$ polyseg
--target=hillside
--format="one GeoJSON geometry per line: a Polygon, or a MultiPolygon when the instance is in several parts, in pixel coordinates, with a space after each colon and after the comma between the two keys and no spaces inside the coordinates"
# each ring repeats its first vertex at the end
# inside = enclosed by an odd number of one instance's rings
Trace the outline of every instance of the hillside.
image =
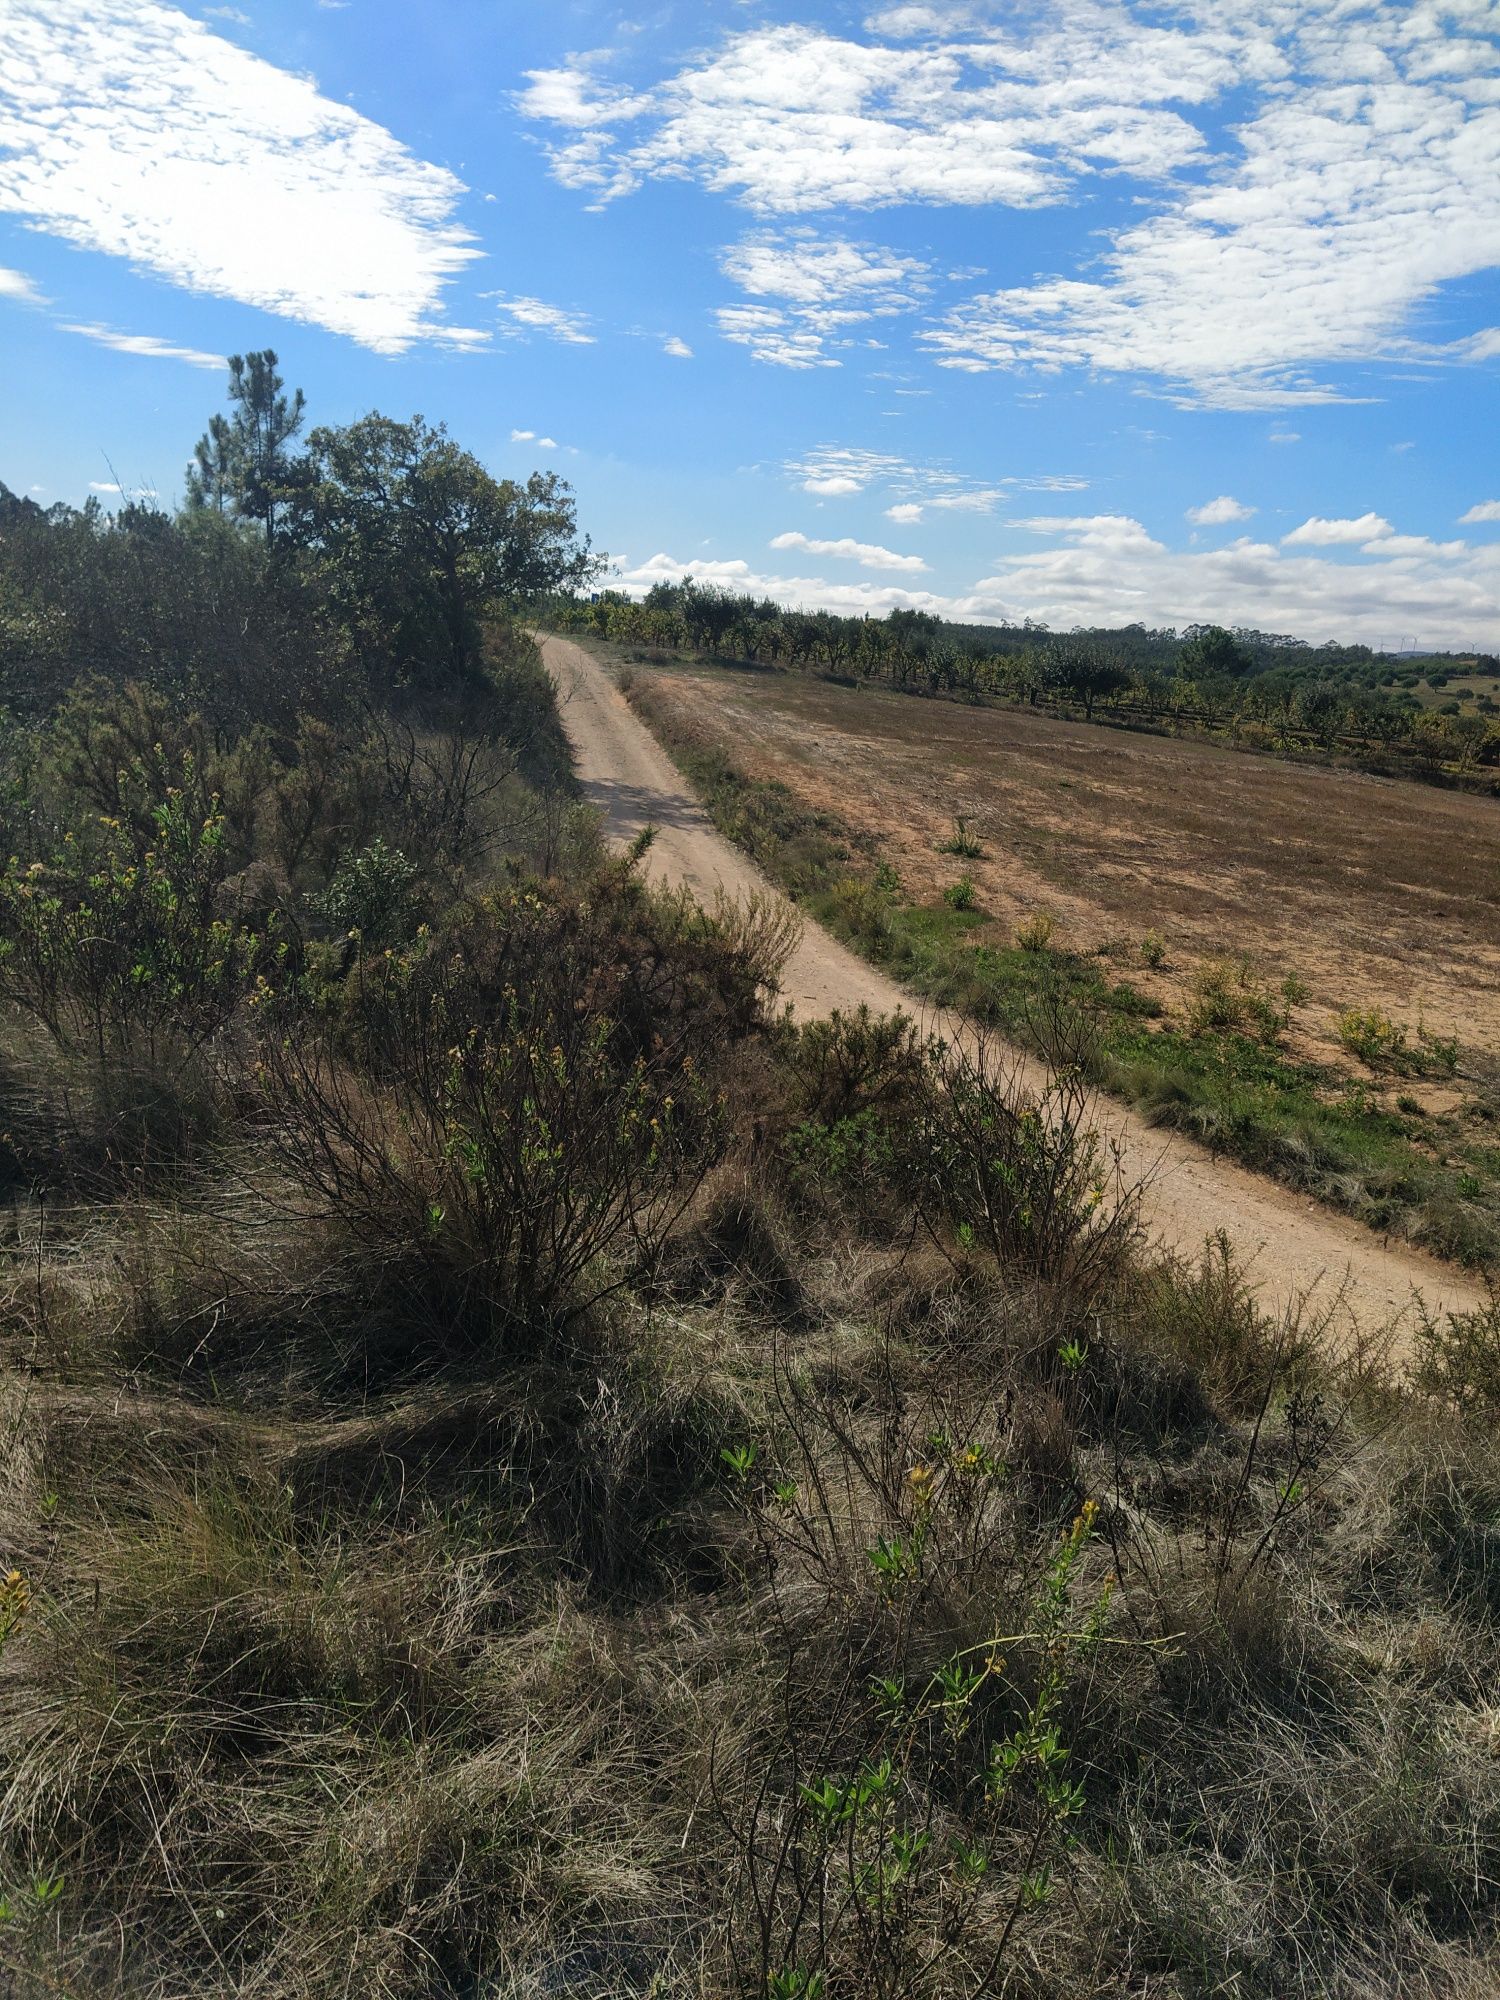
{"type": "Polygon", "coordinates": [[[1429,1313],[1412,1329],[1406,1366],[1371,1327],[1351,1349],[1317,1310],[1269,1309],[1224,1235],[1162,1253],[1099,1133],[1076,1065],[1004,1072],[979,1044],[866,1011],[787,1020],[799,927],[775,898],[703,904],[655,877],[650,838],[611,842],[651,786],[617,772],[614,821],[584,800],[530,622],[560,573],[589,566],[565,489],[503,486],[443,434],[378,418],[311,438],[320,473],[268,525],[241,500],[219,509],[9,516],[1,528],[8,863],[0,880],[0,1126],[9,1205],[0,1253],[0,1990],[24,2000],[499,2000],[539,1994],[713,2000],[980,2000],[980,1996],[1485,1994],[1500,1903],[1496,1685],[1499,1351],[1494,1309],[1429,1313]],[[467,539],[446,563],[425,505],[467,539]]]}

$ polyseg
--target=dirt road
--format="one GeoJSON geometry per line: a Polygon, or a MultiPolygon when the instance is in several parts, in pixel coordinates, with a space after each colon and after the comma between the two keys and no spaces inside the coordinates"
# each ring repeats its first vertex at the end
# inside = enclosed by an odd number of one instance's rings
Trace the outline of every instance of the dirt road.
{"type": "MultiPolygon", "coordinates": [[[[1119,1147],[1126,1177],[1149,1179],[1145,1216],[1153,1235],[1181,1255],[1196,1256],[1208,1234],[1225,1229],[1245,1261],[1267,1307],[1310,1296],[1316,1306],[1341,1293],[1345,1315],[1367,1334],[1412,1315],[1417,1292],[1431,1309],[1461,1310],[1484,1302],[1485,1290],[1466,1276],[1413,1250],[1383,1245],[1369,1230],[1177,1137],[1152,1128],[1121,1106],[1101,1098],[1096,1106],[1099,1134],[1119,1147]]],[[[658,830],[649,861],[653,873],[710,901],[716,893],[777,895],[753,864],[716,831],[667,754],[635,716],[603,667],[582,647],[548,636],[541,643],[584,794],[603,813],[608,837],[624,844],[649,824],[658,830]]],[[[904,1010],[938,1026],[929,1008],[810,922],[783,977],[783,997],[802,1016],[867,1005],[878,1011],[904,1010]]]]}

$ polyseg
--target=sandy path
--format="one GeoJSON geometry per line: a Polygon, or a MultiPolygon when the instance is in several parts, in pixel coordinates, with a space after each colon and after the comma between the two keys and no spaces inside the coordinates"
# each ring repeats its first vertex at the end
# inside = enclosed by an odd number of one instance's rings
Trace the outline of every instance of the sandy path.
{"type": "MultiPolygon", "coordinates": [[[[1101,1098],[1096,1105],[1099,1134],[1119,1147],[1127,1179],[1149,1178],[1145,1217],[1154,1235],[1181,1255],[1196,1256],[1208,1234],[1226,1229],[1269,1307],[1310,1295],[1319,1303],[1341,1291],[1349,1317],[1368,1333],[1411,1314],[1415,1291],[1434,1309],[1460,1310],[1484,1302],[1485,1290],[1463,1274],[1408,1247],[1387,1247],[1365,1228],[1174,1135],[1156,1130],[1119,1105],[1101,1098]]],[[[584,796],[603,812],[608,838],[624,844],[648,824],[658,829],[649,863],[652,873],[711,902],[716,893],[777,895],[753,864],[716,831],[670,758],[635,715],[599,662],[571,641],[545,636],[540,647],[559,694],[561,715],[584,796]]],[[[810,921],[783,977],[782,996],[803,1016],[866,1005],[878,1011],[904,1010],[937,1025],[930,1009],[810,921]]]]}

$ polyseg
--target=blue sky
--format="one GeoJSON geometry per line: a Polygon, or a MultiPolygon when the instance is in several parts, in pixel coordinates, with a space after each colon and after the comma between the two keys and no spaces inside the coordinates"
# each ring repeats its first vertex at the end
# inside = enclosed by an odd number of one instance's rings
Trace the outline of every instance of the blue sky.
{"type": "Polygon", "coordinates": [[[584,0],[552,7],[459,0],[252,0],[182,9],[135,0],[0,0],[0,479],[45,501],[144,487],[172,499],[233,350],[273,345],[319,422],[381,409],[442,420],[500,474],[553,465],[576,485],[583,521],[631,590],[685,571],[809,604],[878,611],[912,602],[962,617],[1178,624],[1207,617],[1318,636],[1500,648],[1500,280],[1500,0],[1208,0],[1158,7],[1117,0],[854,6],[827,0],[721,0],[625,12],[584,0]]]}

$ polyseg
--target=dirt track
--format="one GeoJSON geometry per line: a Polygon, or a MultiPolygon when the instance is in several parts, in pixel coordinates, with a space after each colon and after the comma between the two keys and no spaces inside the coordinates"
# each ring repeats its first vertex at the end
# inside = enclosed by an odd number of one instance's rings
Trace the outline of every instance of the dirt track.
{"type": "MultiPolygon", "coordinates": [[[[1226,1229],[1270,1306],[1307,1296],[1324,1303],[1340,1291],[1348,1314],[1365,1333],[1410,1316],[1417,1291],[1432,1308],[1458,1310],[1482,1303],[1487,1294],[1464,1274],[1408,1248],[1385,1247],[1366,1229],[1178,1138],[1153,1129],[1118,1105],[1100,1099],[1096,1119],[1101,1136],[1119,1146],[1126,1177],[1149,1179],[1145,1214],[1155,1236],[1177,1252],[1194,1257],[1209,1234],[1226,1229]]],[[[541,640],[584,795],[603,812],[608,837],[626,843],[648,824],[658,829],[649,864],[657,876],[711,901],[715,893],[776,895],[752,863],[717,833],[664,750],[641,724],[597,660],[571,642],[550,636],[541,640]]],[[[800,1015],[820,1015],[865,1004],[879,1011],[903,1010],[931,1020],[930,1010],[811,922],[783,975],[783,996],[800,1015]]]]}

